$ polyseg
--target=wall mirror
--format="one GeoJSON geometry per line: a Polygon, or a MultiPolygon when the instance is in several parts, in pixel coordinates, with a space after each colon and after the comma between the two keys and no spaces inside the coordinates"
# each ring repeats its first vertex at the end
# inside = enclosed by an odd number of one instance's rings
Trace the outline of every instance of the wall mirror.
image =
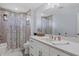
{"type": "Polygon", "coordinates": [[[53,28],[52,30],[53,21],[52,17],[54,16],[50,15],[48,16],[42,16],[41,19],[41,29],[43,33],[48,34],[52,34],[53,30],[52,32],[53,28]]]}
{"type": "Polygon", "coordinates": [[[74,4],[68,4],[70,5],[64,4],[62,4],[58,7],[50,8],[46,10],[45,10],[41,13],[45,13],[43,14],[45,15],[41,16],[41,22],[42,26],[41,24],[42,32],[44,32],[46,34],[51,34],[58,35],[59,33],[63,36],[72,36],[70,37],[75,36],[77,36],[77,13],[79,12],[79,8],[76,8],[78,7],[74,4]],[[72,6],[71,7],[71,5],[72,5],[72,6]],[[75,6],[76,6],[76,7],[75,8],[75,6]]]}

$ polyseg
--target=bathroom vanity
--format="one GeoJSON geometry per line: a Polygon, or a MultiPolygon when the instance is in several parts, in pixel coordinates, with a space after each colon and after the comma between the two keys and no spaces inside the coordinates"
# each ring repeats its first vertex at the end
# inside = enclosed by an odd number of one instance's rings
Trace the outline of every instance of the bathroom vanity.
{"type": "MultiPolygon", "coordinates": [[[[30,56],[78,56],[79,54],[79,44],[77,43],[64,40],[63,42],[67,42],[67,44],[60,44],[62,43],[58,44],[54,44],[53,42],[56,42],[45,37],[33,36],[31,36],[30,39],[30,51],[29,49],[30,54],[29,52],[30,56]]],[[[59,42],[61,42],[60,40],[59,42]]]]}

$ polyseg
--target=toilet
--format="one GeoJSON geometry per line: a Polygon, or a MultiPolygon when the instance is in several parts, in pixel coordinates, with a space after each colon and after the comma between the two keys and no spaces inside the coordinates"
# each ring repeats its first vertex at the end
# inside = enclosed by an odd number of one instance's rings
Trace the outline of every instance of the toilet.
{"type": "Polygon", "coordinates": [[[28,40],[25,44],[24,42],[24,51],[25,49],[24,53],[25,55],[29,55],[29,48],[30,44],[28,40]]]}
{"type": "Polygon", "coordinates": [[[0,46],[0,55],[2,55],[6,53],[7,49],[7,43],[1,43],[0,46]]]}

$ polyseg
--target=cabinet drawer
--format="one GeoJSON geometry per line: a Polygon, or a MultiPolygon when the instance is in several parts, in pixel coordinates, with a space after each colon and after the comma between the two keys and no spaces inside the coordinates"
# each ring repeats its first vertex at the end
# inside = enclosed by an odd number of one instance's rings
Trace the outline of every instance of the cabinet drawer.
{"type": "Polygon", "coordinates": [[[33,56],[39,56],[39,47],[38,47],[35,45],[31,45],[30,48],[30,55],[33,56]]]}
{"type": "Polygon", "coordinates": [[[70,55],[65,53],[65,52],[58,50],[60,49],[50,48],[50,56],[68,56],[70,55]]]}
{"type": "Polygon", "coordinates": [[[33,39],[30,39],[30,42],[33,43],[37,43],[37,41],[33,39]]]}
{"type": "MultiPolygon", "coordinates": [[[[42,56],[48,56],[49,54],[49,46],[46,45],[36,40],[32,39],[30,40],[31,42],[31,47],[29,48],[33,49],[33,50],[35,54],[35,55],[42,56]]],[[[33,54],[33,53],[32,52],[32,54],[33,54]]]]}

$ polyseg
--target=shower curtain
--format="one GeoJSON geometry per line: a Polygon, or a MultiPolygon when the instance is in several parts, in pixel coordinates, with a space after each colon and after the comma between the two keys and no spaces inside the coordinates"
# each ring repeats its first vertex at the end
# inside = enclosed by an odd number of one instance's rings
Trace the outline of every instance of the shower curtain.
{"type": "Polygon", "coordinates": [[[30,33],[30,23],[28,19],[27,21],[27,17],[29,19],[31,19],[26,16],[28,15],[22,14],[12,14],[8,16],[7,19],[6,23],[7,35],[7,40],[8,48],[12,49],[11,48],[13,49],[18,48],[24,49],[23,48],[23,44],[27,42],[28,39],[29,41],[30,33]]]}
{"type": "Polygon", "coordinates": [[[6,32],[5,29],[6,31],[5,24],[5,23],[3,19],[3,14],[4,12],[0,10],[0,44],[3,43],[7,42],[6,41],[6,32]]]}

